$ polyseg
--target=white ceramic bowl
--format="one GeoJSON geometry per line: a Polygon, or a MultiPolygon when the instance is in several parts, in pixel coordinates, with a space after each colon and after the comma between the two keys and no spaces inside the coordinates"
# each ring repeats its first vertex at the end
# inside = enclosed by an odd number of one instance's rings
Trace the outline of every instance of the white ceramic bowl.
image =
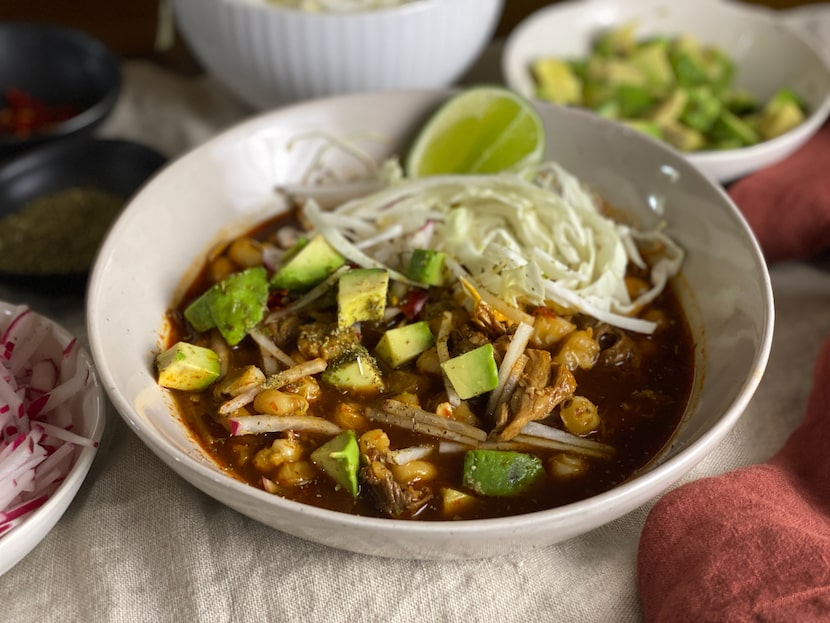
{"type": "Polygon", "coordinates": [[[262,0],[174,0],[176,22],[195,55],[205,68],[241,100],[259,109],[310,98],[351,92],[414,88],[439,88],[453,85],[478,57],[493,35],[502,11],[503,0],[418,0],[391,8],[351,13],[314,13],[285,8],[262,0]]]}
{"type": "Polygon", "coordinates": [[[830,71],[816,51],[775,13],[764,8],[723,0],[699,0],[695,2],[675,0],[591,0],[562,2],[539,10],[527,18],[510,34],[503,50],[502,67],[505,80],[510,87],[531,98],[536,93],[529,69],[531,62],[540,57],[578,58],[586,56],[596,35],[603,31],[630,23],[636,24],[638,36],[690,34],[704,44],[717,46],[732,58],[736,65],[735,83],[765,100],[779,88],[787,86],[795,90],[805,101],[809,109],[808,119],[796,128],[774,139],[751,147],[721,151],[704,151],[687,154],[690,161],[718,181],[728,182],[782,159],[799,147],[817,131],[830,111],[830,71]]]}
{"type": "MultiPolygon", "coordinates": [[[[104,243],[90,279],[87,304],[89,338],[107,392],[128,425],[168,466],[204,492],[247,515],[290,534],[343,549],[384,556],[427,558],[483,557],[561,541],[620,517],[665,490],[713,449],[736,422],[760,380],[768,358],[773,326],[772,294],[764,259],[744,220],[724,192],[678,154],[652,139],[583,111],[539,104],[548,135],[547,153],[589,183],[607,199],[648,226],[665,219],[670,234],[685,247],[688,257],[678,283],[697,341],[697,368],[693,396],[684,425],[667,455],[640,476],[604,494],[556,509],[508,518],[434,523],[359,517],[315,508],[280,498],[237,481],[218,469],[188,434],[154,378],[153,361],[165,332],[164,315],[183,292],[183,279],[193,276],[206,252],[219,239],[240,233],[283,207],[273,188],[300,180],[315,145],[289,141],[312,130],[324,130],[342,134],[370,134],[388,139],[373,144],[375,158],[404,153],[407,139],[447,96],[447,92],[411,91],[346,96],[283,108],[234,127],[168,166],[131,201],[104,243]]],[[[343,170],[355,161],[345,158],[332,160],[331,167],[343,170]]]]}
{"type": "MultiPolygon", "coordinates": [[[[12,568],[40,543],[66,511],[86,477],[98,448],[87,446],[75,448],[74,464],[59,487],[48,500],[11,531],[0,537],[0,576],[12,568]]],[[[106,407],[104,395],[91,359],[85,350],[80,349],[78,363],[89,371],[90,377],[86,388],[73,398],[70,406],[74,419],[74,432],[100,443],[105,427],[106,407]]],[[[51,332],[38,349],[39,353],[60,353],[74,337],[58,324],[49,321],[51,332]]],[[[0,301],[0,327],[6,328],[16,306],[0,301]]]]}

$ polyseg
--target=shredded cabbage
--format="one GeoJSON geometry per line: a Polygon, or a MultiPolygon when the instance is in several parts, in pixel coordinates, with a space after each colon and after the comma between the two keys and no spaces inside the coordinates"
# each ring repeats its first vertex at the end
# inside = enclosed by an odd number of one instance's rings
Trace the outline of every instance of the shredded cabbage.
{"type": "Polygon", "coordinates": [[[439,176],[400,181],[378,192],[346,202],[332,211],[324,211],[312,198],[304,206],[305,217],[337,251],[359,266],[386,268],[394,279],[411,283],[401,272],[416,239],[417,245],[444,252],[467,272],[472,282],[513,307],[553,304],[566,310],[584,312],[618,327],[645,333],[653,332],[655,324],[631,316],[661,293],[669,278],[678,272],[684,256],[682,249],[660,229],[641,233],[602,215],[596,197],[574,176],[556,163],[547,163],[533,182],[520,174],[469,176],[439,176]],[[636,242],[647,242],[661,252],[651,259],[651,287],[632,301],[624,282],[628,262],[645,267],[636,242]]]}

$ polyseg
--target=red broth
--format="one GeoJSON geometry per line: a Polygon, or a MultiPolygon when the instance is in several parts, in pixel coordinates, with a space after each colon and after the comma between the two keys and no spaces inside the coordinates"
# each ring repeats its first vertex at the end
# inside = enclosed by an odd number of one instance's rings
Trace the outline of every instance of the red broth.
{"type": "MultiPolygon", "coordinates": [[[[464,451],[440,452],[437,438],[360,417],[351,422],[358,437],[369,430],[384,429],[394,450],[428,443],[436,448],[423,460],[433,468],[428,479],[410,484],[430,498],[413,510],[390,514],[363,481],[356,499],[313,465],[300,484],[280,482],[285,470],[258,467],[255,457],[279,438],[291,437],[300,443],[306,464],[310,452],[328,439],[323,435],[292,432],[268,433],[231,436],[226,421],[216,415],[219,405],[226,400],[210,388],[200,393],[171,391],[183,420],[206,453],[230,475],[254,486],[302,503],[357,515],[435,520],[502,517],[553,508],[605,492],[632,477],[664,450],[679,426],[691,392],[694,367],[694,341],[680,301],[670,286],[639,315],[660,321],[652,336],[615,329],[611,331],[590,317],[578,316],[568,318],[581,330],[589,331],[601,348],[592,369],[573,371],[578,393],[596,405],[601,425],[586,437],[613,447],[613,456],[600,458],[518,446],[519,450],[537,455],[545,467],[545,480],[516,496],[480,496],[463,485],[464,451]],[[450,509],[443,507],[446,489],[465,493],[464,503],[450,509]],[[561,476],[555,467],[564,456],[566,464],[576,468],[561,476]]],[[[359,412],[378,406],[384,399],[415,396],[422,409],[431,410],[447,398],[440,377],[420,371],[414,361],[395,371],[383,368],[388,390],[374,397],[348,395],[318,380],[319,398],[310,403],[308,414],[343,423],[336,415],[344,403],[359,412]]],[[[181,340],[210,345],[210,333],[196,333],[182,316],[186,305],[213,284],[210,266],[194,282],[182,304],[168,313],[171,326],[170,345],[181,340]]],[[[248,364],[261,365],[260,349],[249,336],[229,350],[231,375],[248,364]]],[[[440,288],[430,288],[429,299],[417,318],[428,319],[453,303],[440,288]]],[[[270,221],[248,235],[261,242],[271,239],[280,228],[297,225],[294,217],[283,217],[270,221]]],[[[485,414],[486,395],[466,401],[485,431],[493,429],[492,419],[485,414]]],[[[303,326],[331,321],[331,309],[301,312],[296,320],[303,326]]],[[[371,353],[386,326],[362,326],[360,339],[371,353]]],[[[279,347],[296,356],[299,351],[296,336],[282,341],[279,347]]],[[[562,428],[558,407],[542,423],[562,428]]],[[[464,349],[459,331],[450,341],[450,350],[464,349]]],[[[222,254],[212,260],[212,266],[232,266],[222,254]]],[[[272,293],[270,303],[277,307],[284,303],[281,293],[272,293]]],[[[480,327],[467,320],[470,333],[480,327]]],[[[546,349],[555,355],[560,343],[546,349]]],[[[629,277],[634,281],[642,276],[631,271],[629,277]]]]}

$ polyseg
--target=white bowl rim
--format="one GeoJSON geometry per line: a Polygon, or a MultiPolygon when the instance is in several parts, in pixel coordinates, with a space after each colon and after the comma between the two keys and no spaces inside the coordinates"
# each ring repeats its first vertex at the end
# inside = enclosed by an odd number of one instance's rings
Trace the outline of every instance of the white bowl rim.
{"type": "MultiPolygon", "coordinates": [[[[390,19],[390,16],[398,16],[405,17],[436,9],[448,0],[410,0],[402,4],[387,7],[340,12],[328,11],[315,12],[268,2],[261,0],[215,0],[226,5],[245,5],[256,11],[271,13],[279,13],[285,15],[287,19],[302,19],[326,21],[337,20],[343,21],[354,20],[390,19]]],[[[500,3],[504,0],[496,0],[500,3]]]]}
{"type": "MultiPolygon", "coordinates": [[[[295,514],[306,514],[344,526],[413,536],[448,533],[480,537],[503,535],[505,529],[514,530],[544,525],[554,518],[563,519],[587,515],[608,505],[626,510],[612,517],[616,518],[654,498],[655,485],[670,485],[696,465],[725,437],[742,415],[760,383],[770,355],[775,317],[772,287],[768,272],[764,271],[760,277],[766,307],[763,311],[762,337],[749,374],[736,394],[735,398],[717,422],[675,455],[605,492],[568,504],[549,509],[502,517],[466,520],[437,520],[423,521],[361,516],[308,505],[260,490],[197,460],[168,442],[152,427],[146,426],[130,415],[134,410],[133,406],[119,390],[106,365],[99,369],[104,388],[120,416],[144,443],[171,468],[184,478],[182,471],[194,472],[202,481],[210,481],[276,508],[282,508],[295,514]]],[[[216,145],[236,135],[244,136],[267,120],[274,119],[310,105],[330,105],[342,100],[381,97],[436,95],[453,91],[440,89],[403,90],[346,94],[290,104],[274,110],[259,113],[229,128],[186,153],[180,159],[188,158],[195,152],[208,152],[216,145]]],[[[723,189],[689,163],[687,173],[714,187],[749,233],[750,249],[758,265],[765,265],[762,251],[743,217],[723,189]]],[[[88,317],[88,331],[93,358],[102,362],[107,348],[99,340],[99,319],[93,314],[88,317]]],[[[87,309],[99,293],[104,272],[99,262],[93,268],[87,293],[87,309]]],[[[583,111],[575,111],[577,115],[584,115],[616,132],[628,132],[622,126],[583,111]]],[[[679,154],[660,141],[642,136],[673,160],[683,160],[679,154]]],[[[667,487],[659,486],[661,492],[667,487]]]]}

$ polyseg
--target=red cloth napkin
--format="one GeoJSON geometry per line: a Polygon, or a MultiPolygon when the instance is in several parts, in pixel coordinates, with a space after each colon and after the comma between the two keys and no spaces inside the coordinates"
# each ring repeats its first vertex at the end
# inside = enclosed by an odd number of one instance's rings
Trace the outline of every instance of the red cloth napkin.
{"type": "MultiPolygon", "coordinates": [[[[638,584],[646,622],[795,622],[830,621],[830,383],[830,339],[826,339],[816,364],[811,394],[805,418],[781,450],[768,462],[682,485],[662,497],[649,513],[641,536],[638,555],[638,584]]],[[[830,122],[814,138],[788,159],[733,184],[729,191],[755,233],[768,261],[810,257],[830,248],[830,122]]]]}
{"type": "Polygon", "coordinates": [[[729,189],[730,196],[742,211],[760,244],[768,261],[808,258],[830,247],[830,123],[826,123],[808,142],[788,158],[761,171],[735,182],[729,189]]]}

